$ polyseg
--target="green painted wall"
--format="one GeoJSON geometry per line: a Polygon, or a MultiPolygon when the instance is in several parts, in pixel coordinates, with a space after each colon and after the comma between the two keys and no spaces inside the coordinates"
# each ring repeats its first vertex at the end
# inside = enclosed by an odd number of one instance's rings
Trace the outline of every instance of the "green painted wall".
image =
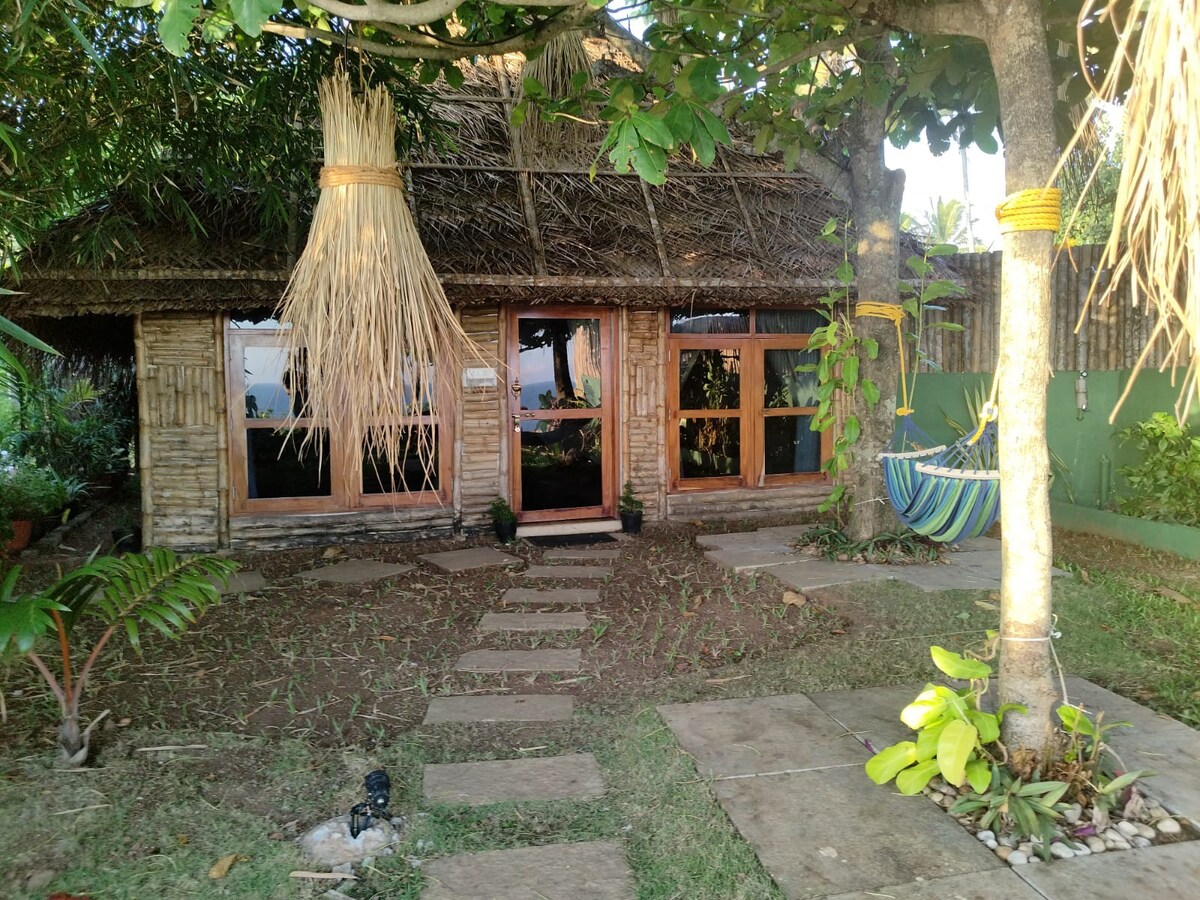
{"type": "MultiPolygon", "coordinates": [[[[1136,461],[1136,454],[1130,446],[1122,447],[1116,435],[1124,427],[1149,417],[1153,412],[1173,410],[1178,387],[1172,387],[1170,373],[1146,372],[1139,375],[1112,425],[1107,420],[1130,379],[1130,371],[1096,371],[1087,376],[1088,410],[1081,415],[1076,411],[1075,385],[1078,372],[1056,372],[1051,381],[1048,399],[1047,436],[1050,447],[1067,463],[1076,504],[1095,508],[1100,504],[1101,457],[1106,455],[1111,463],[1112,481],[1110,497],[1123,487],[1118,468],[1136,461]]],[[[934,439],[950,441],[956,437],[943,418],[947,414],[961,422],[968,421],[964,391],[990,390],[991,375],[964,373],[942,374],[920,374],[913,396],[914,421],[934,439]]],[[[1067,486],[1057,477],[1052,490],[1053,500],[1068,501],[1067,486]]],[[[1200,431],[1200,410],[1195,410],[1191,419],[1192,428],[1200,431]]],[[[1020,415],[1020,408],[1000,411],[1002,415],[1020,415]]]]}

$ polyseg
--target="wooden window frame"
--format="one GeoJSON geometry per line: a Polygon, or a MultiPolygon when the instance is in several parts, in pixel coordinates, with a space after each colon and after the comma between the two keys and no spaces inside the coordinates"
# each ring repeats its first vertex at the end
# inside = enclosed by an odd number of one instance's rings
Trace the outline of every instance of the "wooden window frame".
{"type": "MultiPolygon", "coordinates": [[[[807,350],[810,335],[806,334],[757,333],[757,309],[751,309],[748,333],[701,335],[670,332],[670,314],[667,321],[668,411],[667,432],[667,453],[669,469],[668,489],[671,494],[728,489],[780,486],[828,482],[827,476],[822,472],[766,475],[765,426],[767,418],[800,415],[816,415],[817,406],[768,408],[764,397],[765,355],[767,350],[807,350]],[[739,354],[739,408],[724,410],[684,410],[680,408],[680,387],[679,368],[682,351],[693,349],[737,350],[739,354]],[[680,444],[678,429],[683,418],[740,418],[740,475],[693,478],[682,478],[680,444]]],[[[827,431],[821,435],[821,463],[827,462],[832,450],[832,433],[827,431]]]]}
{"type": "MultiPolygon", "coordinates": [[[[330,495],[312,497],[248,498],[248,431],[311,426],[310,419],[276,418],[247,420],[245,414],[244,354],[247,347],[278,347],[284,333],[282,329],[259,328],[234,328],[232,317],[226,317],[225,330],[227,416],[229,440],[230,513],[241,516],[284,513],[306,514],[387,508],[420,507],[446,504],[450,495],[451,459],[453,448],[452,422],[453,394],[448,379],[440,378],[437,401],[442,412],[438,422],[438,490],[369,494],[362,492],[362,453],[350,450],[330,432],[328,456],[321,465],[329,467],[330,495]]],[[[413,427],[432,424],[431,417],[422,415],[405,421],[413,427]]]]}

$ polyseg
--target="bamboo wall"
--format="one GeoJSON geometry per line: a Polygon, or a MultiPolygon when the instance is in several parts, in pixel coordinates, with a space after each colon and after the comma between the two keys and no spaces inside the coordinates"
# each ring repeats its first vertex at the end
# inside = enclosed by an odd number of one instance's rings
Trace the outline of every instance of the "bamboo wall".
{"type": "MultiPolygon", "coordinates": [[[[1129,283],[1123,281],[1105,304],[1094,303],[1087,307],[1083,328],[1076,335],[1075,326],[1083,310],[1103,248],[1094,245],[1077,247],[1061,253],[1054,269],[1052,282],[1051,363],[1055,371],[1114,371],[1132,368],[1142,351],[1153,328],[1154,319],[1143,314],[1145,307],[1134,309],[1129,283]]],[[[928,311],[927,323],[950,321],[964,326],[962,333],[927,328],[921,347],[946,372],[993,372],[998,348],[1002,253],[962,254],[949,258],[974,288],[967,300],[950,300],[946,312],[928,311]]],[[[1156,368],[1165,356],[1165,342],[1160,338],[1146,365],[1156,368]]]]}
{"type": "Polygon", "coordinates": [[[464,310],[462,320],[463,328],[476,344],[481,358],[467,363],[471,367],[493,367],[497,372],[496,386],[478,388],[462,387],[456,443],[456,466],[455,502],[461,526],[471,528],[486,526],[490,521],[486,508],[496,496],[508,494],[507,480],[500,476],[506,470],[507,442],[501,421],[502,391],[507,382],[504,372],[500,311],[497,305],[464,310]]]}
{"type": "Polygon", "coordinates": [[[624,309],[621,315],[620,391],[622,463],[620,469],[622,484],[627,480],[631,481],[636,495],[645,505],[644,513],[647,520],[657,520],[663,515],[667,477],[664,439],[665,395],[665,311],[635,311],[624,309]]]}
{"type": "Polygon", "coordinates": [[[190,316],[171,313],[143,313],[134,320],[139,414],[139,462],[141,474],[144,542],[150,545],[193,550],[210,550],[226,542],[228,490],[225,418],[225,385],[221,317],[212,315],[190,316]]]}

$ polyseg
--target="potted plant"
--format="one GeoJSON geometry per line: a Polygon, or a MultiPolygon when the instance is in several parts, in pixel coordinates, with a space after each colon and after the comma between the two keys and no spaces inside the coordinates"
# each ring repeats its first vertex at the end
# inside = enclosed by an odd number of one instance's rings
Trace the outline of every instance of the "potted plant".
{"type": "Polygon", "coordinates": [[[67,504],[66,490],[61,480],[49,467],[39,465],[31,457],[18,457],[0,449],[0,550],[6,554],[18,552],[27,546],[32,536],[34,521],[53,514],[67,504]]]}
{"type": "Polygon", "coordinates": [[[625,533],[634,535],[639,534],[642,526],[644,507],[644,503],[634,495],[632,482],[627,480],[624,485],[619,500],[619,513],[622,524],[622,529],[625,533]]]}
{"type": "Polygon", "coordinates": [[[491,503],[488,509],[497,538],[503,543],[511,543],[516,538],[517,521],[516,514],[506,500],[502,497],[496,497],[491,503]]]}

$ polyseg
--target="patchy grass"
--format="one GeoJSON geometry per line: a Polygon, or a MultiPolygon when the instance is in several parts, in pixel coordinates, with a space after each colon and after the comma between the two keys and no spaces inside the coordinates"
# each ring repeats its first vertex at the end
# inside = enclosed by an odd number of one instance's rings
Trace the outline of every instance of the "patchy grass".
{"type": "MultiPolygon", "coordinates": [[[[101,898],[176,896],[282,898],[319,896],[328,887],[288,878],[288,871],[307,868],[293,842],[297,833],[354,803],[365,771],[383,765],[393,777],[393,809],[410,820],[394,856],[382,856],[344,891],[354,897],[419,898],[426,861],[452,853],[595,839],[620,842],[635,874],[639,898],[779,898],[780,894],[653,708],[656,703],[916,683],[936,677],[927,650],[934,643],[958,650],[977,643],[998,623],[997,599],[982,591],[923,593],[902,582],[859,584],[814,594],[803,608],[781,603],[781,587],[767,576],[730,577],[703,560],[687,528],[662,530],[635,545],[629,570],[609,584],[583,632],[477,638],[472,625],[515,577],[494,571],[463,581],[420,569],[403,581],[364,586],[305,585],[288,575],[321,559],[314,551],[254,558],[280,586],[259,597],[231,598],[180,644],[155,643],[145,659],[114,654],[88,710],[114,707],[113,724],[100,735],[95,770],[62,774],[51,769],[53,706],[22,665],[1,673],[9,715],[0,746],[0,896],[41,898],[54,889],[101,898]],[[501,804],[475,809],[423,804],[421,777],[426,763],[594,752],[609,790],[599,801],[501,804]],[[571,723],[421,726],[418,718],[430,696],[496,690],[573,693],[581,705],[571,723]],[[499,677],[451,673],[456,654],[480,647],[583,647],[586,670],[578,676],[514,675],[499,677]],[[207,878],[212,863],[232,852],[244,856],[220,882],[207,878]],[[42,871],[55,873],[48,888],[28,892],[27,878],[42,871]],[[141,753],[141,747],[196,743],[205,749],[141,753]]],[[[1054,581],[1060,655],[1067,669],[1196,726],[1200,719],[1200,567],[1072,537],[1058,540],[1060,563],[1072,573],[1054,581]]],[[[426,546],[354,549],[356,554],[411,562],[426,546]]],[[[516,550],[535,563],[541,552],[524,545],[516,550]]]]}

